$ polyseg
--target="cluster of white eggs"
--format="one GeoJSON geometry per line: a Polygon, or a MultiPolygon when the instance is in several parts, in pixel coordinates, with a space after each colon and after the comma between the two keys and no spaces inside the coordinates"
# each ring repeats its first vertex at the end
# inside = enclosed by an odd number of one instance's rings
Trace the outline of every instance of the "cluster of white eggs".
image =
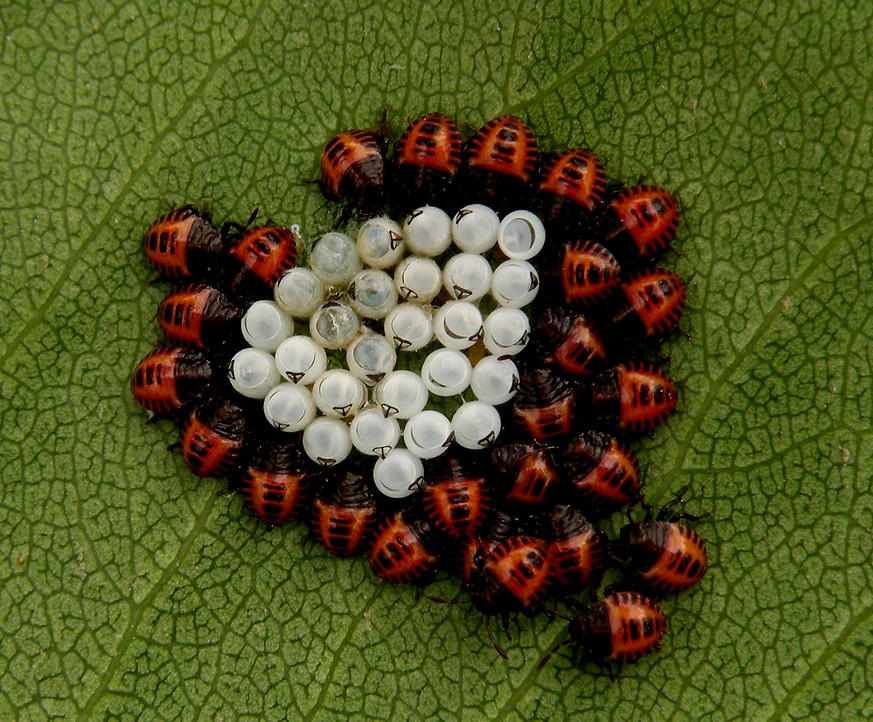
{"type": "Polygon", "coordinates": [[[242,320],[242,333],[251,346],[236,353],[227,372],[235,390],[248,398],[263,400],[265,417],[277,430],[302,433],[303,450],[316,463],[327,466],[342,462],[354,449],[377,458],[373,471],[376,487],[396,499],[412,493],[423,476],[422,460],[439,456],[454,442],[467,449],[483,449],[495,441],[502,428],[497,406],[513,398],[520,376],[512,357],[527,345],[531,324],[523,308],[535,298],[540,280],[530,260],[542,249],[545,239],[544,225],[535,214],[520,209],[501,218],[488,207],[477,204],[464,207],[452,218],[439,208],[428,206],[413,211],[401,225],[384,216],[363,222],[355,239],[338,231],[325,234],[312,247],[308,266],[290,269],[275,286],[274,301],[257,301],[248,308],[242,320]],[[430,394],[439,397],[459,396],[469,389],[476,400],[463,401],[451,417],[427,407],[430,394]],[[438,346],[424,358],[420,373],[395,368],[399,354],[421,351],[435,340],[438,346]],[[345,368],[328,369],[328,352],[345,350],[345,368]],[[435,259],[444,256],[453,242],[459,252],[448,257],[441,268],[435,259]],[[304,329],[295,334],[295,321],[304,329]]]}

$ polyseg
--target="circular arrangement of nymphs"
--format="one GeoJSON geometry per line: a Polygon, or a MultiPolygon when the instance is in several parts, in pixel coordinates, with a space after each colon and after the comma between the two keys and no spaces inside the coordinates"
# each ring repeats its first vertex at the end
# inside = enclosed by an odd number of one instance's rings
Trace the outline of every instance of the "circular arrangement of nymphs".
{"type": "Polygon", "coordinates": [[[130,383],[134,398],[151,415],[176,421],[184,463],[197,476],[226,477],[250,513],[265,524],[305,523],[310,537],[336,557],[366,556],[373,573],[388,583],[425,586],[442,572],[456,574],[472,608],[490,617],[542,612],[548,605],[569,605],[567,640],[587,660],[602,664],[633,662],[659,647],[667,626],[658,599],[696,586],[707,572],[706,543],[688,523],[703,518],[680,510],[687,487],[657,513],[644,501],[645,475],[634,450],[640,436],[654,434],[681,405],[677,385],[660,365],[658,347],[678,331],[686,302],[686,282],[663,264],[679,225],[678,205],[669,191],[650,185],[627,186],[609,180],[602,161],[587,148],[543,152],[534,132],[520,117],[504,116],[487,122],[465,142],[456,123],[432,112],[413,120],[392,146],[385,116],[379,129],[342,131],[324,146],[319,186],[327,199],[343,204],[336,223],[305,240],[297,226],[228,222],[217,226],[208,212],[189,205],[163,213],[144,234],[144,255],[161,279],[175,284],[156,309],[163,344],[139,361],[130,383]],[[578,600],[608,586],[600,600],[583,609],[578,600]],[[612,539],[601,526],[620,530],[612,539]]]}

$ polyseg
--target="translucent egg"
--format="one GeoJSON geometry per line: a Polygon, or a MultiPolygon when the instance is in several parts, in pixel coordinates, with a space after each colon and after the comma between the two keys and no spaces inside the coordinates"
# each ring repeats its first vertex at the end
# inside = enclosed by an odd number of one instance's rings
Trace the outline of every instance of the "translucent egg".
{"type": "Polygon", "coordinates": [[[492,277],[492,269],[487,259],[479,254],[469,253],[461,253],[453,256],[447,260],[443,268],[443,284],[452,298],[472,302],[478,301],[490,290],[492,277]]]}
{"type": "Polygon", "coordinates": [[[403,228],[403,233],[407,248],[410,252],[424,256],[433,257],[438,256],[446,250],[451,243],[451,220],[445,212],[435,206],[424,206],[411,212],[404,223],[403,228]]]}
{"type": "Polygon", "coordinates": [[[375,400],[382,410],[386,417],[395,416],[399,419],[407,419],[423,410],[428,402],[428,391],[420,376],[410,371],[398,370],[388,374],[377,385],[375,389],[375,400]]]}
{"type": "Polygon", "coordinates": [[[499,405],[507,402],[514,397],[518,389],[520,376],[517,366],[510,358],[493,356],[486,356],[479,361],[473,369],[469,387],[478,400],[494,405],[499,405]]]}
{"type": "Polygon", "coordinates": [[[451,426],[454,433],[454,441],[464,448],[474,450],[479,450],[491,445],[495,442],[501,430],[501,417],[493,405],[479,401],[473,401],[461,405],[452,417],[451,426]]]}
{"type": "Polygon", "coordinates": [[[386,217],[378,217],[367,220],[358,231],[356,243],[358,255],[365,265],[376,269],[384,269],[396,265],[404,255],[405,249],[401,227],[394,221],[386,217]]]}
{"type": "Polygon", "coordinates": [[[316,310],[310,319],[310,336],[327,349],[345,349],[360,331],[360,319],[354,310],[345,303],[338,301],[329,301],[316,310]]]}
{"type": "Polygon", "coordinates": [[[459,350],[468,348],[477,342],[483,335],[483,321],[481,313],[476,305],[465,301],[450,301],[438,309],[433,320],[433,332],[442,345],[448,349],[459,350]]]}
{"type": "Polygon", "coordinates": [[[472,373],[472,368],[469,359],[462,352],[444,348],[436,350],[429,354],[422,365],[421,378],[427,390],[437,396],[446,397],[462,393],[469,385],[472,373]]]}
{"type": "Polygon", "coordinates": [[[471,204],[460,209],[454,217],[452,221],[451,233],[456,246],[463,251],[478,254],[484,253],[494,246],[497,241],[497,234],[500,223],[499,217],[492,209],[480,204],[471,204]]]}
{"type": "Polygon", "coordinates": [[[430,308],[411,303],[400,303],[386,317],[384,323],[384,329],[386,337],[393,341],[395,348],[399,351],[418,351],[429,343],[433,336],[433,325],[431,317],[430,308]]]}
{"type": "Polygon", "coordinates": [[[251,348],[245,348],[235,353],[228,366],[228,377],[233,388],[243,396],[253,399],[263,399],[267,393],[281,382],[281,378],[272,355],[259,349],[251,348]]]}
{"type": "Polygon", "coordinates": [[[307,385],[312,384],[327,368],[327,357],[324,348],[307,336],[292,336],[284,341],[277,349],[275,355],[275,360],[278,371],[286,379],[296,384],[307,385]]]}
{"type": "Polygon", "coordinates": [[[350,306],[362,317],[373,319],[383,319],[398,303],[398,294],[392,277],[383,271],[372,269],[364,269],[353,276],[349,284],[347,292],[350,306]]]}
{"type": "Polygon", "coordinates": [[[442,273],[439,266],[433,259],[416,256],[407,256],[397,265],[394,275],[394,282],[401,300],[424,304],[429,304],[442,288],[442,273]]]}
{"type": "Polygon", "coordinates": [[[275,352],[281,343],[294,333],[293,321],[276,303],[266,300],[261,300],[253,303],[246,311],[241,322],[242,333],[247,342],[254,347],[270,353],[275,352]]]}
{"type": "Polygon", "coordinates": [[[453,438],[451,423],[446,416],[436,410],[423,410],[408,420],[403,435],[405,446],[411,453],[421,459],[430,459],[438,456],[445,452],[452,442],[453,438]]]}
{"type": "Polygon", "coordinates": [[[544,246],[546,233],[543,223],[534,213],[524,210],[518,210],[506,215],[500,223],[497,236],[497,243],[501,251],[510,259],[529,260],[538,254],[544,246]]]}
{"type": "Polygon", "coordinates": [[[528,344],[530,333],[530,322],[526,313],[520,309],[505,307],[499,307],[492,312],[485,318],[483,341],[486,348],[489,352],[497,356],[518,354],[528,344]]]}
{"type": "Polygon", "coordinates": [[[394,346],[386,337],[375,333],[365,333],[353,341],[346,353],[347,366],[352,374],[369,386],[373,386],[385,377],[385,375],[394,370],[397,358],[394,346]]]}
{"type": "Polygon", "coordinates": [[[299,432],[306,428],[316,417],[316,406],[311,393],[306,387],[289,383],[281,383],[269,392],[264,400],[264,413],[267,420],[272,426],[281,431],[288,432],[299,432]]]}
{"type": "Polygon", "coordinates": [[[397,499],[407,497],[421,489],[424,483],[424,468],[420,459],[407,449],[395,449],[388,452],[384,458],[378,459],[375,463],[373,471],[373,477],[376,488],[387,497],[397,499]]]}
{"type": "Polygon", "coordinates": [[[345,234],[337,232],[329,232],[316,241],[311,250],[309,260],[310,268],[323,283],[329,286],[347,285],[353,275],[363,267],[357,252],[355,241],[345,234]]]}
{"type": "Polygon", "coordinates": [[[333,369],[327,371],[316,379],[312,388],[312,394],[316,405],[324,415],[339,418],[345,418],[359,411],[366,401],[366,391],[361,381],[345,369],[333,369]]]}
{"type": "Polygon", "coordinates": [[[400,438],[400,428],[396,417],[385,417],[380,409],[367,409],[358,413],[352,420],[349,427],[350,435],[353,444],[362,454],[384,458],[397,444],[400,438]]]}
{"type": "Polygon", "coordinates": [[[493,272],[491,283],[491,294],[500,305],[505,306],[520,308],[532,302],[538,293],[540,284],[538,273],[534,267],[528,261],[516,260],[507,260],[499,265],[493,272]]]}
{"type": "Polygon", "coordinates": [[[328,417],[317,417],[303,431],[302,443],[304,451],[311,460],[322,466],[332,466],[346,459],[352,450],[352,443],[347,424],[337,419],[328,417]]]}
{"type": "Polygon", "coordinates": [[[274,289],[274,300],[285,312],[295,318],[306,319],[327,299],[327,291],[321,280],[308,268],[296,266],[285,273],[280,279],[274,289]]]}

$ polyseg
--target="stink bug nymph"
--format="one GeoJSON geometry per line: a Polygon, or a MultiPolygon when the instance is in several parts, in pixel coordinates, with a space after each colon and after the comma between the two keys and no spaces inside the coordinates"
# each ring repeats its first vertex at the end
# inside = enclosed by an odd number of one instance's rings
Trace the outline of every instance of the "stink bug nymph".
{"type": "Polygon", "coordinates": [[[509,116],[503,116],[487,122],[468,142],[464,151],[466,190],[470,198],[497,209],[505,209],[514,204],[518,204],[536,173],[538,162],[538,147],[536,137],[520,118],[509,116]]]}
{"type": "Polygon", "coordinates": [[[396,513],[382,522],[369,553],[369,562],[372,571],[382,580],[391,583],[407,583],[423,586],[429,583],[436,576],[438,556],[432,528],[427,520],[417,517],[409,508],[396,513]]]}
{"type": "Polygon", "coordinates": [[[629,445],[605,433],[594,431],[585,431],[572,438],[564,448],[561,455],[564,484],[574,502],[590,516],[601,516],[628,504],[636,498],[640,488],[640,471],[637,457],[629,445]]]}
{"type": "Polygon", "coordinates": [[[130,384],[132,393],[136,401],[148,411],[157,415],[172,415],[201,396],[210,386],[215,376],[213,365],[207,357],[198,351],[169,346],[165,346],[154,350],[140,361],[134,371],[130,384]]]}
{"type": "Polygon", "coordinates": [[[580,510],[566,504],[557,504],[546,517],[547,531],[547,546],[554,588],[564,594],[577,594],[590,584],[598,582],[606,567],[606,552],[608,540],[604,532],[594,528],[585,518],[580,510]]]}
{"type": "Polygon", "coordinates": [[[228,476],[236,469],[242,454],[247,422],[245,410],[237,403],[229,399],[219,397],[194,408],[181,424],[180,431],[180,445],[183,459],[190,470],[198,476],[221,477],[228,476]]]}
{"type": "Polygon", "coordinates": [[[653,260],[664,252],[674,240],[679,220],[678,208],[674,197],[666,190],[652,186],[643,185],[623,190],[611,199],[606,209],[602,231],[604,244],[625,265],[653,260]]]}
{"type": "Polygon", "coordinates": [[[363,476],[352,471],[345,471],[328,480],[316,494],[312,507],[309,522],[310,536],[331,554],[340,557],[349,557],[363,554],[368,550],[377,522],[377,513],[374,488],[363,476]]]}
{"type": "Polygon", "coordinates": [[[279,226],[261,226],[248,228],[229,222],[224,228],[230,228],[227,237],[229,245],[225,271],[225,284],[232,294],[242,299],[272,298],[274,288],[286,271],[295,266],[299,236],[295,226],[290,229],[279,226]]]}
{"type": "Polygon", "coordinates": [[[623,555],[632,579],[647,589],[661,593],[676,593],[687,589],[699,582],[706,573],[708,560],[705,544],[697,532],[685,525],[676,523],[683,518],[694,522],[704,517],[682,513],[669,515],[669,510],[682,501],[687,485],[677,497],[666,505],[655,518],[652,508],[642,503],[647,513],[643,522],[634,522],[628,510],[629,524],[622,528],[616,554],[623,555]]]}
{"type": "Polygon", "coordinates": [[[461,166],[461,135],[455,123],[445,116],[437,113],[430,113],[413,121],[398,140],[394,149],[392,186],[402,207],[413,208],[427,204],[442,207],[449,198],[453,180],[461,166]]]}
{"type": "Polygon", "coordinates": [[[607,179],[602,162],[590,150],[575,148],[551,155],[545,163],[538,181],[538,194],[544,222],[549,226],[572,229],[578,228],[595,209],[602,200],[606,191],[607,179]]]}
{"type": "Polygon", "coordinates": [[[242,494],[244,505],[261,522],[275,527],[290,521],[303,519],[308,508],[309,494],[315,472],[312,465],[300,451],[298,440],[271,436],[259,445],[252,455],[236,485],[242,494]]]}
{"type": "Polygon", "coordinates": [[[230,349],[241,348],[244,344],[241,328],[243,311],[218,290],[201,283],[192,283],[175,288],[166,295],[159,305],[157,315],[159,324],[171,344],[201,349],[222,347],[230,349]]]}
{"type": "Polygon", "coordinates": [[[422,501],[425,513],[429,519],[439,531],[452,537],[462,539],[470,537],[476,534],[488,517],[491,506],[491,490],[483,476],[469,472],[457,457],[449,457],[435,463],[437,468],[429,474],[422,493],[422,501]]]}
{"type": "MultiPolygon", "coordinates": [[[[633,662],[658,649],[666,629],[665,617],[657,605],[649,598],[634,592],[619,592],[607,595],[603,600],[588,607],[570,622],[569,629],[570,639],[584,659],[600,664],[633,662]]],[[[541,668],[552,654],[568,642],[561,642],[539,663],[541,668]]]]}
{"type": "Polygon", "coordinates": [[[621,284],[617,293],[616,309],[609,324],[606,325],[612,335],[622,339],[639,339],[643,341],[658,342],[664,340],[676,330],[685,306],[686,290],[684,282],[676,273],[663,269],[657,268],[636,273],[621,284]]]}
{"type": "Polygon", "coordinates": [[[513,401],[512,412],[517,428],[529,439],[540,442],[567,435],[573,429],[575,396],[574,390],[566,380],[546,369],[534,369],[523,375],[519,389],[513,401]]]}
{"type": "Polygon", "coordinates": [[[345,201],[352,208],[356,208],[362,217],[375,215],[385,203],[385,168],[384,155],[387,148],[386,141],[385,112],[384,110],[380,130],[348,130],[333,137],[326,145],[322,154],[320,187],[324,196],[329,199],[345,201]]]}
{"type": "Polygon", "coordinates": [[[564,244],[559,264],[560,287],[563,291],[563,301],[570,306],[586,307],[601,302],[617,288],[621,279],[621,268],[613,254],[601,244],[589,240],[564,244]]]}
{"type": "Polygon", "coordinates": [[[157,219],[147,231],[143,241],[144,252],[150,264],[163,279],[171,280],[192,279],[212,280],[217,274],[224,246],[220,233],[213,227],[209,213],[199,211],[193,206],[185,206],[172,210],[157,219]]]}
{"type": "Polygon", "coordinates": [[[630,433],[646,433],[665,421],[675,409],[677,401],[677,391],[672,379],[654,365],[642,362],[626,362],[592,378],[585,391],[579,391],[579,414],[589,414],[593,420],[607,428],[630,433]]]}

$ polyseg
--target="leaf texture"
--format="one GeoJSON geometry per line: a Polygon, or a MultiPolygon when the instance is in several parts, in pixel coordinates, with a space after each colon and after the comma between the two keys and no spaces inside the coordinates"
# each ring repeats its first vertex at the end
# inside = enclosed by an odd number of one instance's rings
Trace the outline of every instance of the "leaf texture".
{"type": "MultiPolygon", "coordinates": [[[[755,720],[865,718],[873,717],[873,542],[871,344],[873,329],[871,45],[873,6],[832,2],[523,2],[520,12],[496,1],[427,3],[331,1],[310,4],[217,2],[145,5],[111,0],[75,3],[9,3],[0,14],[0,400],[0,718],[301,719],[668,719],[755,720]],[[195,479],[165,447],[175,439],[170,426],[146,426],[126,387],[132,367],[159,339],[153,313],[161,296],[141,255],[139,238],[165,203],[210,202],[217,216],[245,219],[253,206],[316,237],[335,213],[303,179],[315,177],[322,143],[339,129],[375,125],[384,105],[396,135],[409,117],[435,109],[475,126],[505,111],[526,116],[548,149],[586,144],[605,158],[611,176],[633,182],[640,174],[677,192],[684,212],[674,267],[690,282],[685,325],[693,337],[667,346],[682,394],[681,410],[642,452],[647,493],[656,505],[689,483],[693,508],[714,513],[697,527],[710,547],[711,571],[698,589],[665,602],[669,632],[663,652],[621,670],[617,683],[593,665],[574,666],[565,650],[538,672],[539,658],[567,634],[561,622],[513,620],[509,662],[495,657],[480,616],[467,606],[435,604],[377,581],[363,561],[341,563],[302,541],[301,529],[266,530],[244,514],[238,497],[215,497],[223,483],[195,479]]],[[[433,594],[455,596],[454,582],[440,581],[433,594]]]]}

